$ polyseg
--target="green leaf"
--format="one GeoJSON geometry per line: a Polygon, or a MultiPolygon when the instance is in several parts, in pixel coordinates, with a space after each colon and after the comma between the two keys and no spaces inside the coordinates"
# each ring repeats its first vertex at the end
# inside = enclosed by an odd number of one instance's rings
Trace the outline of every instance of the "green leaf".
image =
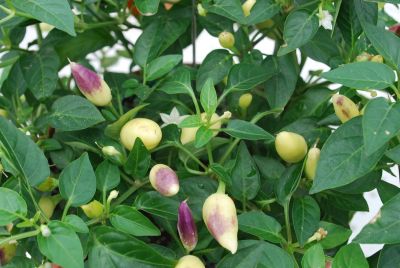
{"type": "Polygon", "coordinates": [[[397,135],[397,134],[400,129],[400,125],[396,123],[400,121],[400,103],[394,103],[390,105],[385,98],[376,98],[369,101],[365,109],[364,114],[362,118],[363,134],[366,154],[369,155],[373,153],[383,146],[392,138],[397,135]]]}
{"type": "Polygon", "coordinates": [[[147,218],[135,208],[124,205],[120,205],[113,209],[110,215],[110,220],[112,225],[117,229],[123,232],[136,236],[158,236],[161,234],[159,229],[147,218]]]}
{"type": "Polygon", "coordinates": [[[302,268],[325,268],[325,255],[322,247],[320,244],[316,244],[311,247],[307,249],[302,259],[302,268]]]}
{"type": "Polygon", "coordinates": [[[213,136],[213,131],[206,127],[205,126],[201,126],[197,131],[196,133],[194,145],[196,148],[200,148],[204,146],[210,141],[213,136]]]}
{"type": "Polygon", "coordinates": [[[365,146],[363,140],[361,122],[361,117],[356,117],[342,125],[331,135],[325,143],[321,151],[321,155],[318,164],[314,181],[310,193],[316,193],[324,190],[346,185],[367,174],[373,169],[382,156],[385,150],[385,146],[369,156],[365,153],[365,146]]]}
{"type": "Polygon", "coordinates": [[[191,86],[191,80],[190,73],[189,69],[181,68],[178,70],[168,79],[167,78],[166,82],[158,89],[168,94],[187,94],[190,96],[194,96],[194,94],[193,90],[191,86]]]}
{"type": "Polygon", "coordinates": [[[145,16],[151,16],[157,13],[160,0],[136,0],[134,4],[136,4],[135,5],[139,11],[139,12],[145,16]]]}
{"type": "Polygon", "coordinates": [[[147,149],[140,138],[136,138],[135,141],[134,145],[132,149],[129,154],[128,158],[125,164],[124,163],[124,168],[127,173],[134,176],[135,177],[139,178],[143,178],[146,174],[150,166],[151,158],[150,152],[147,149]]]}
{"type": "Polygon", "coordinates": [[[278,221],[274,218],[267,215],[260,211],[253,211],[249,212],[245,212],[238,216],[239,230],[246,233],[256,236],[264,240],[271,241],[269,242],[277,243],[281,242],[282,238],[280,232],[282,228],[278,221]]]}
{"type": "Polygon", "coordinates": [[[310,196],[306,196],[302,198],[297,200],[293,203],[292,212],[293,226],[299,243],[302,247],[307,241],[317,230],[319,226],[320,214],[320,209],[318,203],[310,196]]]}
{"type": "Polygon", "coordinates": [[[147,243],[107,226],[102,226],[95,228],[91,234],[89,255],[88,260],[88,268],[111,267],[136,267],[140,268],[159,267],[166,267],[171,268],[175,266],[176,261],[168,258],[156,250],[147,243]]]}
{"type": "Polygon", "coordinates": [[[62,197],[67,200],[68,204],[77,207],[85,204],[89,202],[93,197],[95,193],[96,189],[96,177],[91,164],[87,153],[83,153],[80,157],[69,164],[61,173],[59,179],[59,184],[60,192],[62,197]]]}
{"type": "Polygon", "coordinates": [[[85,129],[104,121],[105,120],[99,111],[94,105],[84,98],[82,97],[72,95],[68,95],[60,98],[56,100],[53,104],[52,108],[52,112],[50,116],[50,124],[58,130],[63,131],[72,131],[85,129]]]}
{"type": "Polygon", "coordinates": [[[81,218],[76,215],[71,214],[66,216],[63,222],[64,224],[68,225],[68,227],[76,232],[83,233],[89,233],[89,230],[87,225],[81,218]]]}
{"type": "Polygon", "coordinates": [[[383,56],[387,63],[388,62],[398,70],[400,70],[400,53],[399,49],[397,49],[400,45],[400,38],[393,33],[389,31],[371,24],[367,23],[363,25],[364,31],[367,37],[370,41],[379,54],[383,56]]]}
{"type": "Polygon", "coordinates": [[[31,186],[36,186],[43,182],[50,174],[50,172],[47,159],[43,153],[35,143],[24,133],[15,127],[13,124],[3,117],[0,117],[0,136],[1,148],[4,155],[3,161],[7,161],[8,164],[13,166],[13,168],[19,172],[20,176],[26,179],[31,186]]]}
{"type": "Polygon", "coordinates": [[[28,1],[22,0],[13,0],[12,3],[15,8],[20,11],[27,13],[37,20],[50,24],[61,30],[66,32],[72,36],[76,36],[74,25],[74,15],[67,0],[59,0],[55,1],[51,0],[32,0],[28,1]]]}
{"type": "Polygon", "coordinates": [[[60,64],[58,56],[56,52],[51,47],[47,47],[39,51],[39,52],[26,57],[22,58],[23,71],[25,79],[31,91],[37,100],[43,99],[51,96],[56,88],[57,84],[58,76],[58,69],[60,64]]]}
{"type": "Polygon", "coordinates": [[[385,245],[381,251],[379,257],[377,268],[390,268],[398,266],[400,262],[400,246],[399,244],[397,245],[385,245]]]}
{"type": "Polygon", "coordinates": [[[258,169],[244,142],[241,142],[238,148],[235,161],[235,165],[232,170],[231,175],[232,183],[232,187],[230,187],[230,191],[235,198],[243,202],[253,199],[257,194],[260,188],[260,177],[258,169]]]}
{"type": "Polygon", "coordinates": [[[250,90],[260,84],[264,82],[271,77],[272,73],[270,73],[270,70],[262,68],[259,65],[246,63],[241,63],[235,65],[231,68],[228,76],[227,87],[226,91],[232,91],[230,92],[239,91],[243,91],[250,90]]]}
{"type": "Polygon", "coordinates": [[[217,163],[213,163],[210,165],[210,169],[214,172],[213,173],[217,175],[219,179],[220,179],[228,186],[230,186],[232,182],[231,183],[231,178],[227,170],[221,165],[217,163]]]}
{"type": "Polygon", "coordinates": [[[229,120],[227,127],[223,130],[224,132],[233,137],[242,139],[251,140],[266,140],[266,142],[270,142],[274,141],[275,137],[260,127],[251,122],[235,119],[232,120],[229,120]]]}
{"type": "Polygon", "coordinates": [[[192,115],[188,116],[182,120],[183,121],[179,123],[179,128],[190,128],[202,126],[204,123],[202,120],[201,116],[196,114],[197,115],[192,115]]]}
{"type": "Polygon", "coordinates": [[[384,154],[395,162],[395,163],[400,164],[400,145],[397,145],[397,146],[389,150],[384,154]]]}
{"type": "Polygon", "coordinates": [[[27,213],[27,206],[25,200],[16,192],[7,188],[0,187],[0,226],[4,226],[10,223],[19,218],[25,217],[27,213]]]}
{"type": "Polygon", "coordinates": [[[213,114],[214,114],[218,105],[217,100],[217,95],[214,86],[213,80],[210,78],[205,81],[205,82],[202,88],[200,96],[200,101],[202,106],[204,110],[210,118],[213,114]]]}
{"type": "Polygon", "coordinates": [[[376,216],[372,219],[370,223],[366,225],[356,237],[353,241],[357,243],[363,243],[386,244],[393,244],[400,243],[400,236],[399,232],[400,228],[400,219],[398,216],[400,212],[400,194],[398,194],[384,204],[376,216]]]}
{"type": "Polygon", "coordinates": [[[66,268],[79,268],[84,267],[83,258],[83,250],[79,238],[74,231],[71,230],[68,226],[61,222],[57,221],[51,221],[48,226],[52,234],[48,237],[45,237],[40,234],[38,235],[37,240],[40,252],[47,257],[53,262],[62,266],[66,268]]]}
{"type": "Polygon", "coordinates": [[[328,232],[327,236],[323,239],[320,242],[324,249],[329,249],[334,248],[348,241],[349,238],[352,233],[353,232],[349,229],[342,227],[344,226],[334,224],[329,222],[321,221],[319,226],[328,232]]]}
{"type": "Polygon", "coordinates": [[[282,205],[283,205],[289,201],[292,195],[297,188],[299,184],[303,171],[303,167],[304,165],[300,163],[301,164],[297,164],[289,166],[284,172],[276,183],[275,186],[275,191],[278,203],[282,205]]]}
{"type": "Polygon", "coordinates": [[[152,81],[159,78],[163,76],[169,72],[177,65],[182,61],[182,55],[166,55],[157,58],[150,62],[147,67],[146,72],[146,77],[147,81],[152,81]]]}
{"type": "Polygon", "coordinates": [[[345,246],[339,249],[339,250],[336,254],[332,264],[332,268],[341,268],[345,267],[360,268],[368,268],[369,266],[367,261],[365,258],[360,246],[357,244],[349,244],[345,246]]]}
{"type": "Polygon", "coordinates": [[[162,43],[162,31],[161,22],[157,20],[152,23],[144,29],[138,40],[136,41],[135,46],[133,57],[134,62],[142,67],[142,68],[146,66],[148,62],[156,58],[159,54],[161,49],[162,43]]]}
{"type": "Polygon", "coordinates": [[[177,220],[177,216],[178,212],[179,202],[173,199],[165,197],[154,191],[150,191],[142,194],[135,200],[135,205],[138,210],[142,210],[148,213],[164,218],[168,220],[177,220]]]}
{"type": "Polygon", "coordinates": [[[106,127],[104,132],[106,136],[119,140],[120,136],[120,132],[123,126],[130,120],[135,117],[138,112],[148,105],[149,104],[144,104],[137,106],[124,114],[116,121],[106,127]]]}
{"type": "Polygon", "coordinates": [[[226,77],[230,69],[233,64],[233,57],[228,50],[222,49],[217,49],[209,53],[203,61],[199,68],[197,72],[196,83],[196,87],[197,91],[200,91],[205,83],[208,79],[212,79],[214,85],[222,81],[224,77],[226,77]]]}
{"type": "Polygon", "coordinates": [[[265,95],[269,104],[272,109],[285,107],[292,95],[295,89],[298,78],[299,73],[299,69],[295,53],[291,53],[280,57],[267,57],[262,66],[266,68],[272,69],[274,72],[273,76],[265,82],[265,95]]]}
{"type": "Polygon", "coordinates": [[[96,186],[98,190],[104,193],[118,186],[120,182],[120,172],[119,167],[106,160],[103,161],[103,162],[98,165],[95,172],[96,178],[96,186]]]}
{"type": "Polygon", "coordinates": [[[381,180],[378,185],[377,188],[379,195],[379,196],[381,200],[384,204],[391,200],[393,197],[400,193],[400,188],[393,184],[381,180]]]}
{"type": "Polygon", "coordinates": [[[355,62],[340,66],[338,68],[322,74],[321,76],[329,81],[341,84],[345,86],[357,89],[382,89],[391,86],[395,80],[395,76],[392,69],[386,65],[381,63],[371,62],[355,62]]]}
{"type": "Polygon", "coordinates": [[[319,27],[319,22],[318,18],[314,12],[310,13],[305,10],[296,10],[298,11],[291,12],[286,19],[284,28],[283,37],[285,41],[285,44],[281,46],[278,52],[278,56],[281,56],[291,52],[305,44],[312,39],[317,32],[319,27]]]}
{"type": "Polygon", "coordinates": [[[260,267],[277,268],[281,268],[285,267],[290,268],[295,267],[293,260],[289,254],[286,251],[279,247],[264,241],[246,240],[241,240],[239,246],[239,250],[234,254],[228,254],[218,263],[217,268],[233,268],[231,267],[239,268],[260,267]]]}

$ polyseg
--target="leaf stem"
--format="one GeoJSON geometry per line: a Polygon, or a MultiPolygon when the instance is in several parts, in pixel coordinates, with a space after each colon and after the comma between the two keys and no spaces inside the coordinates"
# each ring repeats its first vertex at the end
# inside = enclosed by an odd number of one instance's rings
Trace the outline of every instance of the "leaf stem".
{"type": "Polygon", "coordinates": [[[64,208],[62,216],[61,221],[64,221],[65,218],[71,205],[69,200],[68,200],[64,208]]]}
{"type": "Polygon", "coordinates": [[[179,143],[177,142],[174,143],[175,147],[176,147],[185,153],[197,163],[205,170],[206,170],[209,168],[201,162],[196,156],[185,147],[179,143]]]}
{"type": "Polygon", "coordinates": [[[36,236],[40,233],[40,229],[38,229],[31,231],[22,233],[5,238],[0,239],[0,246],[2,246],[10,242],[11,241],[21,240],[22,239],[31,237],[36,236]]]}
{"type": "Polygon", "coordinates": [[[145,185],[150,181],[147,180],[143,182],[135,181],[134,185],[133,185],[125,192],[118,198],[117,197],[116,201],[112,203],[111,209],[118,205],[122,203],[128,198],[135,192],[140,188],[145,185]]]}
{"type": "Polygon", "coordinates": [[[288,245],[292,243],[292,237],[290,221],[289,212],[289,207],[290,201],[289,201],[284,204],[284,212],[285,224],[287,236],[288,245]]]}

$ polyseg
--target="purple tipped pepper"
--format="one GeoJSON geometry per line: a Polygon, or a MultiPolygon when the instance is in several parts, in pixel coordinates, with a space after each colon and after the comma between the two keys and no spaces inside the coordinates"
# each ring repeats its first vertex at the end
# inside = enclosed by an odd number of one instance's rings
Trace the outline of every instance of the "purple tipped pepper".
{"type": "Polygon", "coordinates": [[[105,106],[109,104],[112,99],[111,90],[107,84],[98,74],[83,66],[74,62],[70,62],[71,71],[77,85],[83,95],[91,102],[97,106],[105,106]]]}
{"type": "Polygon", "coordinates": [[[188,205],[186,200],[182,202],[181,203],[178,210],[178,220],[177,227],[180,238],[183,245],[188,252],[192,251],[196,246],[198,241],[197,228],[193,218],[192,213],[188,205]]]}

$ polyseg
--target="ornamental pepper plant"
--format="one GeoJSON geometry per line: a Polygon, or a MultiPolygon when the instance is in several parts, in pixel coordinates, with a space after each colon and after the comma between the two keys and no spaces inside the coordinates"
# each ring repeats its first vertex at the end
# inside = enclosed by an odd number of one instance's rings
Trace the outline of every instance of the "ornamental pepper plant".
{"type": "Polygon", "coordinates": [[[395,268],[400,264],[400,193],[398,174],[400,159],[400,49],[398,1],[329,0],[5,0],[0,2],[0,267],[56,267],[71,268],[148,267],[171,268],[233,267],[304,268],[395,268]],[[364,194],[372,191],[382,206],[376,214],[371,212],[364,194]],[[370,212],[365,226],[353,219],[357,212],[370,212]],[[361,248],[362,244],[381,244],[380,248],[372,252],[361,248]],[[199,50],[208,52],[204,58],[199,58],[199,50]],[[362,230],[353,234],[354,224],[362,230]],[[197,38],[206,35],[209,43],[197,38]],[[390,173],[396,178],[387,180],[390,173]]]}

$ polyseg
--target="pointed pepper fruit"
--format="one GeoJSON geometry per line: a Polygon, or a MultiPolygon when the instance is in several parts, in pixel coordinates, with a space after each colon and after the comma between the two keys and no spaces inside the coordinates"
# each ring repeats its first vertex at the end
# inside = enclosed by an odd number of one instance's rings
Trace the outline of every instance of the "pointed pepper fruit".
{"type": "Polygon", "coordinates": [[[93,201],[85,205],[82,205],[81,207],[86,216],[91,219],[98,218],[103,214],[104,208],[103,204],[96,200],[93,200],[93,201]]]}
{"type": "Polygon", "coordinates": [[[224,48],[230,49],[234,47],[235,41],[234,35],[230,32],[224,31],[225,32],[221,32],[218,37],[220,45],[224,48]]]}
{"type": "Polygon", "coordinates": [[[245,17],[248,17],[250,14],[251,10],[256,3],[256,0],[246,0],[242,5],[242,9],[245,17]]]}
{"type": "Polygon", "coordinates": [[[158,191],[161,195],[166,196],[173,196],[179,192],[179,181],[177,176],[174,170],[172,170],[169,166],[162,164],[157,164],[150,169],[149,179],[151,184],[154,189],[158,191]]]}
{"type": "Polygon", "coordinates": [[[106,106],[111,102],[112,98],[111,91],[109,87],[105,81],[96,73],[89,69],[81,65],[74,62],[70,62],[70,66],[72,71],[72,74],[78,87],[83,95],[91,102],[97,106],[106,106]]]}
{"type": "Polygon", "coordinates": [[[289,163],[296,163],[300,161],[304,158],[307,153],[308,146],[303,136],[293,132],[281,131],[277,136],[275,140],[275,147],[278,154],[282,159],[289,163]]]}
{"type": "Polygon", "coordinates": [[[305,174],[307,178],[313,180],[315,176],[316,171],[318,162],[320,157],[320,149],[315,147],[310,149],[307,155],[307,158],[305,166],[305,174]]]}
{"type": "Polygon", "coordinates": [[[238,222],[235,205],[232,199],[228,195],[221,193],[214,193],[207,198],[204,203],[202,211],[203,219],[206,225],[208,230],[221,246],[229,250],[232,254],[236,253],[238,245],[238,240],[237,236],[238,232],[238,222]]]}
{"type": "Polygon", "coordinates": [[[196,247],[198,240],[197,228],[193,218],[192,213],[188,205],[186,200],[182,202],[181,203],[178,210],[178,220],[177,227],[180,239],[183,245],[187,251],[191,251],[196,247]]]}

